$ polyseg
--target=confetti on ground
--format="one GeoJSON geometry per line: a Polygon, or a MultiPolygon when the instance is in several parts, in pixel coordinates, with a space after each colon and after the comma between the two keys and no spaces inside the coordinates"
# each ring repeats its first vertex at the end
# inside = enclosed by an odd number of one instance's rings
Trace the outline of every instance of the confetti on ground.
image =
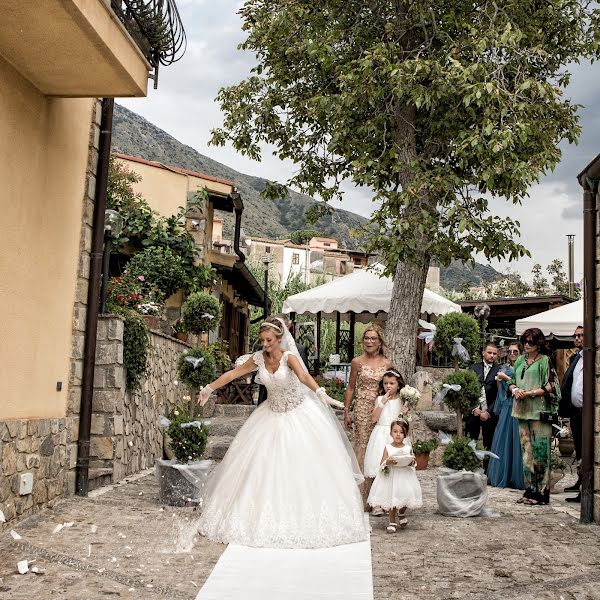
{"type": "Polygon", "coordinates": [[[11,530],[10,533],[10,534],[14,540],[19,540],[23,538],[14,530],[11,530]]]}
{"type": "Polygon", "coordinates": [[[21,574],[25,574],[29,571],[28,562],[27,560],[21,560],[23,561],[18,561],[17,566],[18,572],[21,574]]]}

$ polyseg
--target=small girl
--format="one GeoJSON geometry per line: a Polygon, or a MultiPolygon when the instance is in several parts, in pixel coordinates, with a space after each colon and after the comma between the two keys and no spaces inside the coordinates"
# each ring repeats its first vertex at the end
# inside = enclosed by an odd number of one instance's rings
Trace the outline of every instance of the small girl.
{"type": "Polygon", "coordinates": [[[422,506],[422,495],[420,485],[416,476],[415,461],[411,446],[404,442],[408,434],[408,423],[403,420],[397,420],[391,424],[390,431],[393,440],[391,444],[386,445],[380,462],[381,466],[373,484],[367,501],[370,506],[378,506],[389,511],[389,524],[387,528],[387,533],[396,533],[398,525],[404,529],[409,523],[404,515],[407,508],[414,509],[422,506]],[[396,522],[396,516],[398,512],[400,519],[397,526],[396,522]]]}
{"type": "MultiPolygon", "coordinates": [[[[365,454],[364,465],[364,478],[375,478],[380,469],[381,456],[386,446],[391,443],[390,430],[390,425],[402,415],[406,415],[409,409],[407,404],[400,401],[399,392],[405,385],[403,378],[396,369],[389,369],[384,374],[379,386],[379,395],[376,400],[375,407],[372,413],[372,422],[376,424],[371,433],[365,454]]],[[[375,506],[372,511],[373,516],[380,516],[384,512],[381,507],[375,506]]]]}

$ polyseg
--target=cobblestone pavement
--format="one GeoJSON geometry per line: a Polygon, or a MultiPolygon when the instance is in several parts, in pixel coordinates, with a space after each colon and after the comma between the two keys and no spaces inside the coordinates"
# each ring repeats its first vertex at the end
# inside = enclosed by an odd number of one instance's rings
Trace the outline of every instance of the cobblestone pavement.
{"type": "MultiPolygon", "coordinates": [[[[526,507],[514,503],[520,494],[513,491],[490,488],[489,507],[500,515],[495,518],[452,519],[436,514],[435,487],[435,469],[419,473],[425,500],[424,508],[409,515],[409,528],[392,536],[385,532],[386,517],[371,518],[373,567],[375,599],[436,599],[569,600],[600,599],[600,556],[599,527],[578,524],[578,505],[567,505],[564,493],[554,495],[550,507],[526,507]]],[[[159,600],[194,599],[225,547],[193,536],[194,509],[160,508],[154,475],[146,473],[87,498],[73,498],[59,502],[54,507],[18,523],[7,525],[0,532],[0,598],[15,600],[68,600],[117,598],[159,600]],[[17,574],[17,561],[26,560],[46,573],[17,574]],[[57,525],[71,522],[72,526],[53,532],[57,525]],[[23,539],[12,540],[10,528],[19,533],[23,539]]],[[[559,489],[574,482],[569,477],[558,484],[559,489]]]]}

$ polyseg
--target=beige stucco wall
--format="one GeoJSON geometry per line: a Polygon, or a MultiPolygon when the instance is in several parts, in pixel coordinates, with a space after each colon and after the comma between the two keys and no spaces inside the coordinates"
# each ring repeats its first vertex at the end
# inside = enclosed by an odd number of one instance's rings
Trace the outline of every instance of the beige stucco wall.
{"type": "Polygon", "coordinates": [[[71,348],[73,305],[76,292],[76,277],[92,105],[92,99],[62,99],[45,97],[0,57],[0,140],[0,210],[2,226],[0,240],[0,360],[0,419],[58,417],[65,416],[71,348]],[[62,381],[62,391],[56,392],[56,384],[62,381]]]}

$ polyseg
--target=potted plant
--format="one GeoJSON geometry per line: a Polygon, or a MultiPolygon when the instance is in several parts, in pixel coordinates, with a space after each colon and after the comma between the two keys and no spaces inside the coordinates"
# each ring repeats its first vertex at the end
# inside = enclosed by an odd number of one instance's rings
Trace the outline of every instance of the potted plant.
{"type": "Polygon", "coordinates": [[[166,427],[165,432],[166,455],[173,455],[174,459],[169,460],[157,459],[156,464],[156,472],[159,484],[159,498],[161,503],[176,506],[183,506],[199,504],[201,500],[203,486],[214,461],[201,459],[208,443],[209,429],[209,423],[195,420],[186,407],[180,405],[173,408],[163,423],[166,427]]]}
{"type": "Polygon", "coordinates": [[[559,452],[562,457],[571,457],[575,449],[574,445],[574,441],[570,433],[564,437],[558,437],[558,448],[559,452]]]}
{"type": "Polygon", "coordinates": [[[416,470],[423,470],[427,469],[430,453],[437,448],[438,444],[437,438],[429,438],[431,439],[415,441],[412,446],[413,452],[415,456],[416,466],[416,470]]]}
{"type": "Polygon", "coordinates": [[[149,329],[156,330],[160,328],[160,321],[162,314],[162,305],[155,301],[149,300],[151,301],[143,301],[136,306],[136,310],[140,313],[143,319],[146,323],[149,329]]]}
{"type": "Polygon", "coordinates": [[[181,341],[186,342],[188,341],[189,334],[186,327],[184,322],[180,319],[173,323],[173,329],[175,333],[175,337],[181,341]]]}
{"type": "Polygon", "coordinates": [[[477,355],[480,343],[479,325],[473,317],[465,313],[449,313],[438,318],[435,324],[436,328],[433,342],[435,353],[444,358],[452,358],[455,369],[458,369],[460,363],[464,364],[468,362],[469,358],[477,355]],[[467,351],[468,356],[457,352],[457,338],[462,346],[467,351]]]}
{"type": "Polygon", "coordinates": [[[481,386],[476,374],[469,370],[457,370],[451,373],[443,379],[443,384],[454,385],[461,385],[460,390],[449,389],[445,397],[444,402],[448,407],[456,411],[457,417],[457,433],[459,437],[462,437],[464,429],[463,424],[463,415],[468,414],[478,405],[481,394],[481,386]]]}
{"type": "Polygon", "coordinates": [[[479,516],[484,510],[487,499],[487,478],[483,472],[482,462],[478,457],[473,447],[473,443],[469,438],[457,437],[446,445],[443,457],[443,466],[437,479],[437,500],[440,513],[446,516],[462,517],[479,516]]]}
{"type": "Polygon", "coordinates": [[[192,333],[197,334],[210,331],[216,328],[221,318],[221,308],[217,299],[213,296],[204,292],[195,292],[190,295],[182,307],[183,321],[188,331],[192,333]]]}

